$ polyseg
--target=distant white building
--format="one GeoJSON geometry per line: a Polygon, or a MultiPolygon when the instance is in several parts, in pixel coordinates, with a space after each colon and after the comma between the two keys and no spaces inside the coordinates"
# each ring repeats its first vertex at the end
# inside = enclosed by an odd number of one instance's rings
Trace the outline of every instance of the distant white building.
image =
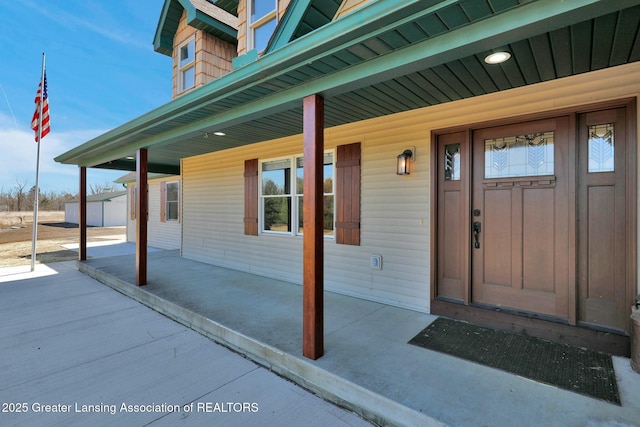
{"type": "MultiPolygon", "coordinates": [[[[87,225],[101,227],[124,226],[127,224],[127,191],[116,191],[87,196],[87,225]]],[[[79,224],[79,200],[73,200],[65,203],[65,222],[79,224]]]]}

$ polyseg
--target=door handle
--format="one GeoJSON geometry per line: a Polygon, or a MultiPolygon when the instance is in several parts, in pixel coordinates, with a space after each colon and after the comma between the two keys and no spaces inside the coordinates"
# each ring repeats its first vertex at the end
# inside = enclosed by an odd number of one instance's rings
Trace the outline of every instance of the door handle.
{"type": "Polygon", "coordinates": [[[480,246],[479,239],[479,235],[481,231],[481,223],[479,222],[474,222],[473,225],[473,231],[475,243],[474,242],[474,247],[479,250],[480,246]]]}

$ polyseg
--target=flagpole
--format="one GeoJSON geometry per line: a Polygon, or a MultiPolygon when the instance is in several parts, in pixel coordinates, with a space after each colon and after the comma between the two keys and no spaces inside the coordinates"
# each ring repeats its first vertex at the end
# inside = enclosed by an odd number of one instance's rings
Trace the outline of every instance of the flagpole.
{"type": "Polygon", "coordinates": [[[41,72],[40,95],[38,126],[37,156],[36,165],[36,177],[35,181],[34,204],[32,249],[31,264],[31,272],[33,272],[35,268],[37,233],[38,215],[39,201],[39,169],[40,149],[42,134],[44,94],[45,88],[44,82],[45,70],[45,63],[46,57],[44,51],[42,54],[42,68],[41,72]]]}

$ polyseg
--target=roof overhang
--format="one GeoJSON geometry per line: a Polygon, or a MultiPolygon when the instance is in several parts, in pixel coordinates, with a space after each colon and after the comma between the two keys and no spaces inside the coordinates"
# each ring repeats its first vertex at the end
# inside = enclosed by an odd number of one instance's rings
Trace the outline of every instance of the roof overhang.
{"type": "Polygon", "coordinates": [[[58,162],[83,166],[135,170],[135,163],[132,159],[137,149],[149,148],[150,172],[178,173],[181,158],[302,133],[302,98],[317,93],[325,96],[325,125],[329,127],[508,89],[640,60],[638,26],[640,22],[640,0],[574,0],[567,2],[552,0],[489,0],[485,2],[418,0],[406,0],[400,8],[396,0],[379,0],[292,41],[242,67],[57,157],[58,162]],[[509,50],[513,56],[512,60],[497,66],[484,64],[483,58],[498,48],[509,50]],[[213,131],[225,131],[226,137],[216,137],[213,131]]]}
{"type": "Polygon", "coordinates": [[[183,11],[186,11],[186,20],[188,25],[212,34],[221,39],[233,44],[237,44],[237,17],[223,9],[205,0],[165,0],[154,38],[153,42],[155,51],[172,57],[173,47],[173,42],[183,11]]]}

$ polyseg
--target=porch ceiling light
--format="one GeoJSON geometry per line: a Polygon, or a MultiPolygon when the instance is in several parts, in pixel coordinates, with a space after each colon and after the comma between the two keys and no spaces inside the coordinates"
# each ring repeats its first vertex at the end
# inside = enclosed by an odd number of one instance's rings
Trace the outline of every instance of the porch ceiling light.
{"type": "Polygon", "coordinates": [[[503,51],[498,51],[500,52],[496,52],[492,53],[485,57],[484,61],[488,64],[499,64],[504,62],[510,59],[511,55],[509,52],[503,51]]]}
{"type": "Polygon", "coordinates": [[[397,156],[397,175],[410,175],[409,160],[413,158],[413,150],[407,149],[397,156]]]}
{"type": "Polygon", "coordinates": [[[226,136],[226,133],[220,131],[216,131],[215,133],[214,131],[214,135],[219,136],[226,136]]]}

